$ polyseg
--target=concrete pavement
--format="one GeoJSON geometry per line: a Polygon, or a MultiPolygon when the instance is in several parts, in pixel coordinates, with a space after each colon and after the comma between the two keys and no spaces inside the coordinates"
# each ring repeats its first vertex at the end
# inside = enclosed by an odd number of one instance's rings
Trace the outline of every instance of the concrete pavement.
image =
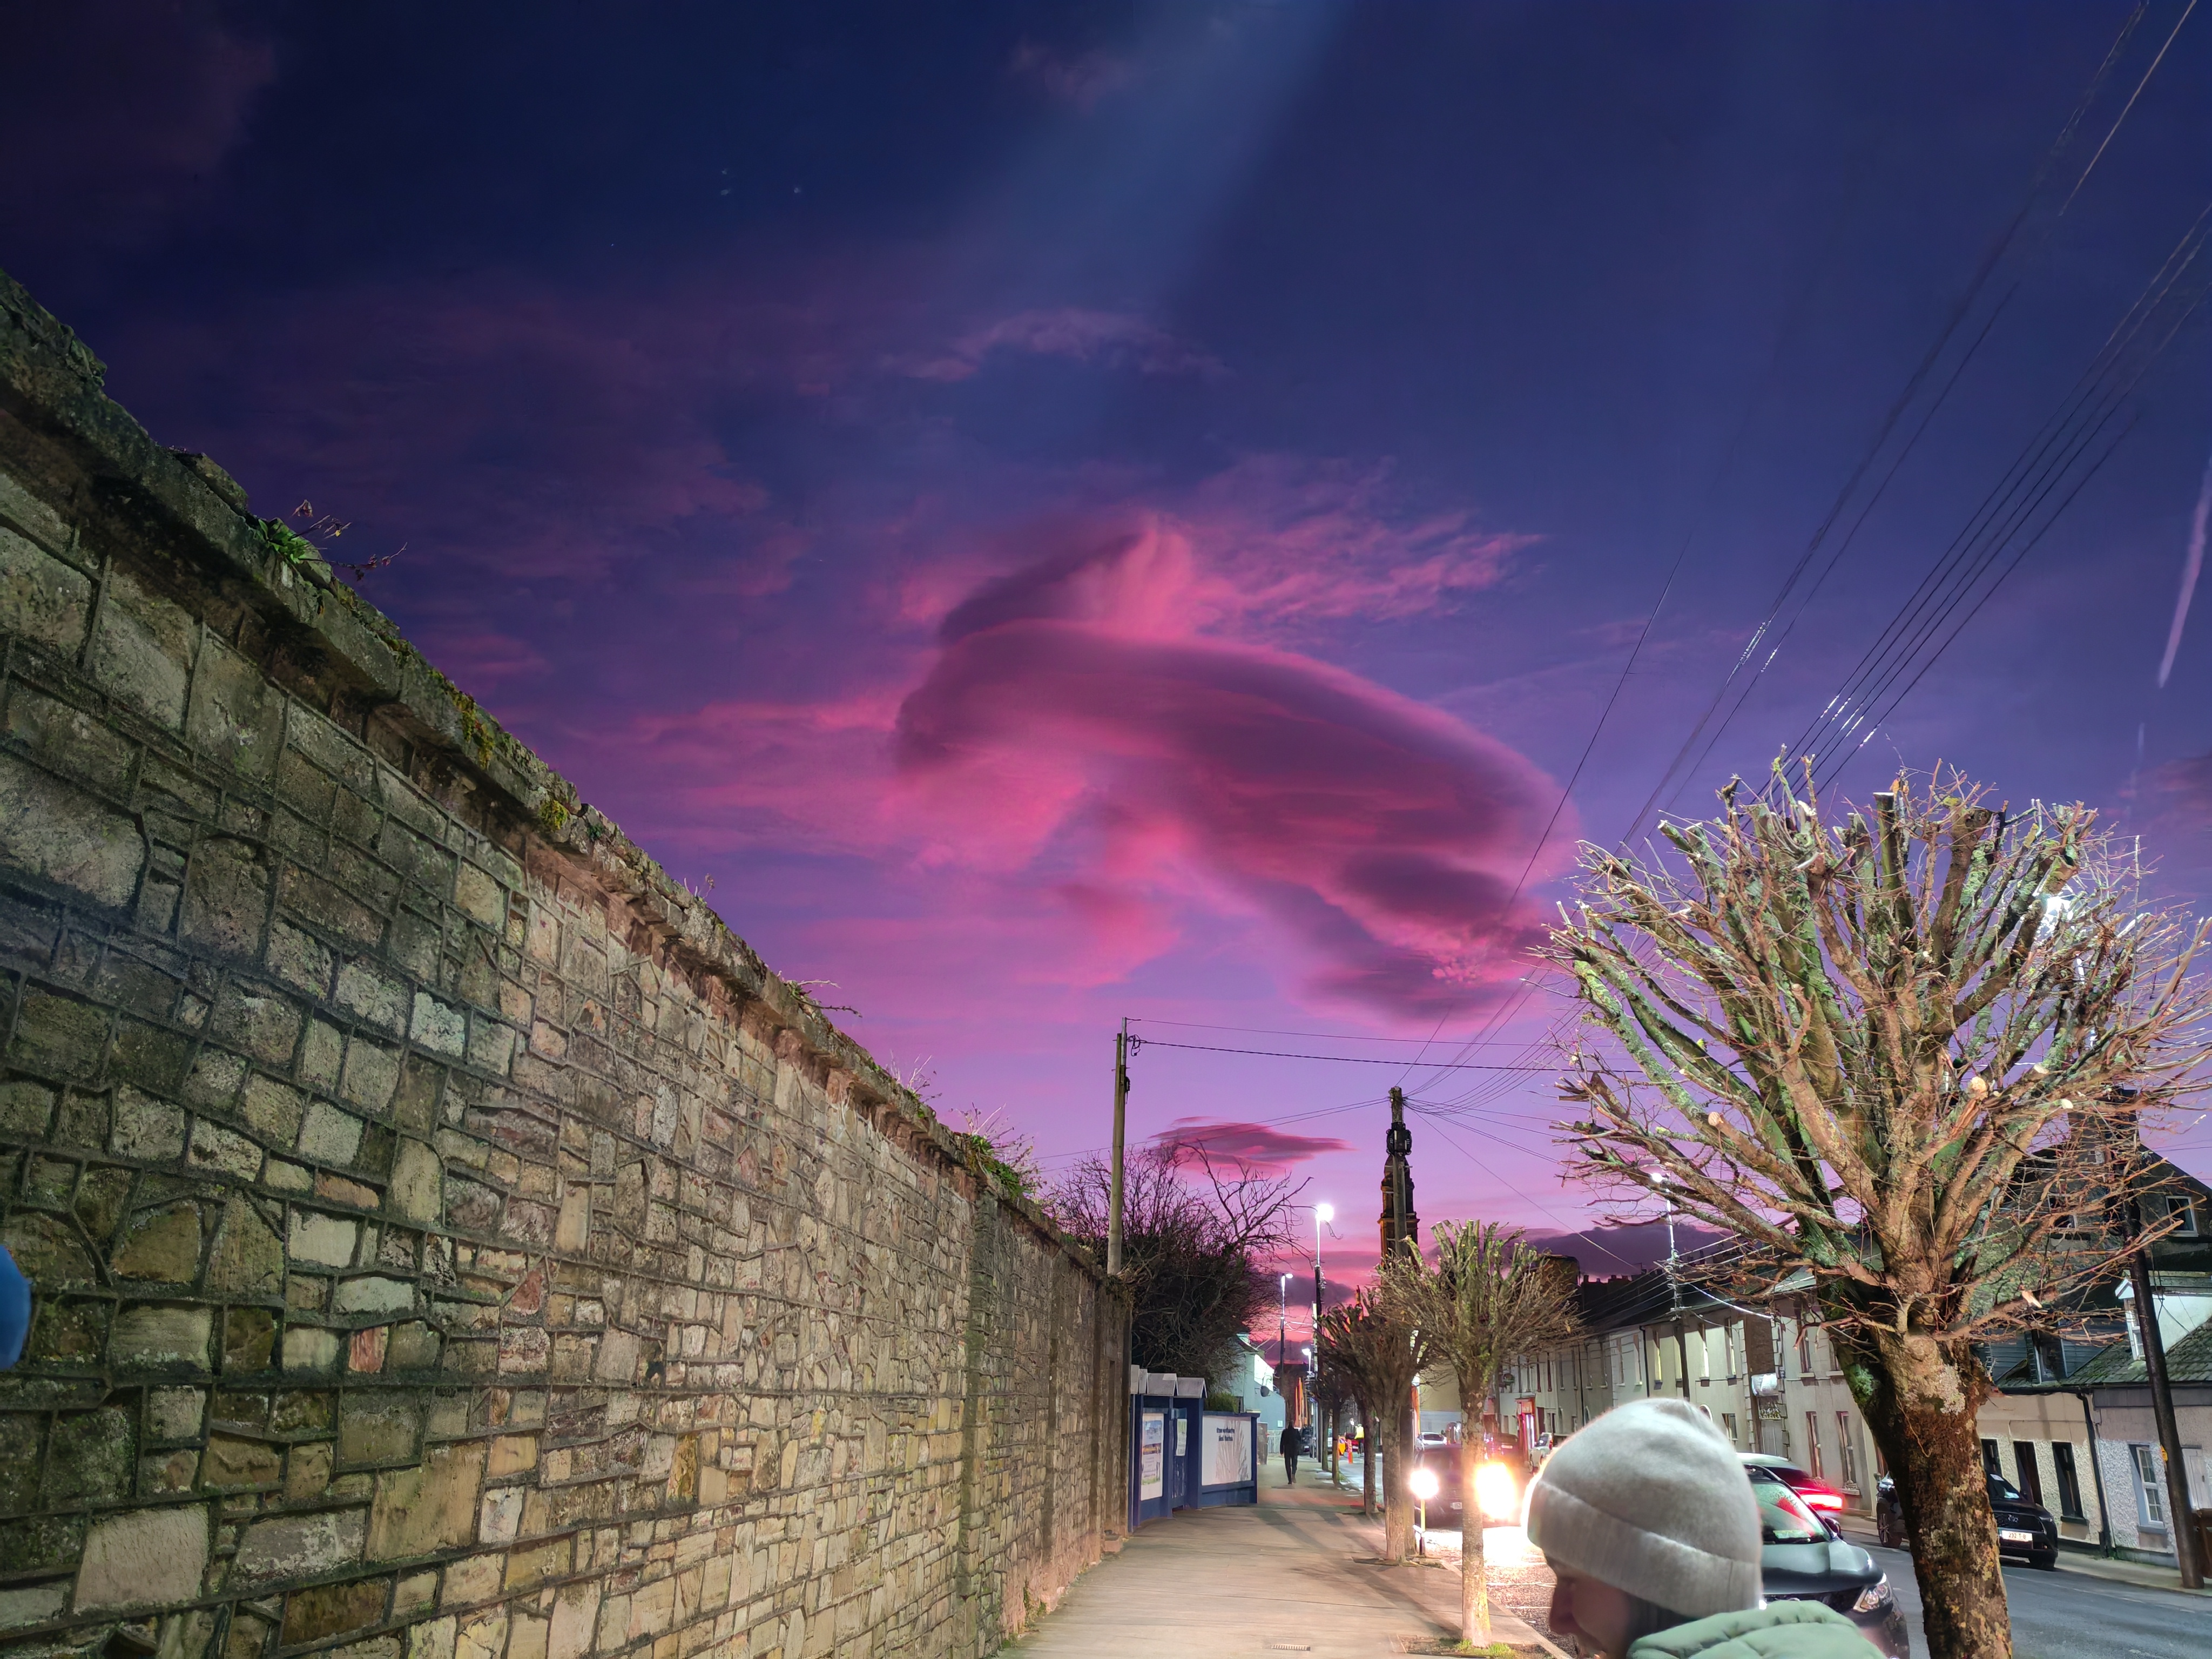
{"type": "MultiPolygon", "coordinates": [[[[1147,1656],[1308,1654],[1317,1659],[1372,1659],[1407,1652],[1408,1644],[1456,1638],[1459,1590],[1456,1572],[1436,1565],[1385,1567],[1373,1562],[1381,1544],[1381,1524],[1358,1514],[1356,1498],[1332,1488],[1320,1474],[1303,1466],[1297,1487],[1285,1489],[1279,1461],[1263,1472],[1259,1506],[1186,1511],[1147,1525],[1077,1583],[1057,1608],[1000,1652],[1035,1659],[1146,1659],[1147,1656]]],[[[1493,1638],[1534,1654],[1559,1655],[1522,1621],[1501,1607],[1493,1638]]]]}

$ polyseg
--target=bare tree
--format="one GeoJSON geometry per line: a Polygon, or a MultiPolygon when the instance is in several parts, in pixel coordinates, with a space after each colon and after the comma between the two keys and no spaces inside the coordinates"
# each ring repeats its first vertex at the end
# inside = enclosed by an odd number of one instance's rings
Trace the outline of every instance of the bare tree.
{"type": "Polygon", "coordinates": [[[1337,1471],[1336,1443],[1337,1429],[1343,1407],[1352,1398],[1346,1380],[1340,1372],[1321,1362],[1319,1345],[1309,1393],[1314,1407],[1316,1424],[1321,1436],[1320,1453],[1332,1482],[1335,1478],[1337,1471]]]}
{"type": "Polygon", "coordinates": [[[1732,782],[1717,819],[1662,828],[1676,856],[1631,859],[1586,847],[1583,900],[1550,948],[1572,975],[1586,1019],[1562,1082],[1588,1176],[1651,1194],[1664,1186],[1681,1210],[1741,1237],[1773,1267],[1808,1269],[1854,1394],[1892,1471],[1912,1545],[1933,1659],[1995,1659],[2010,1651],[2004,1591],[1979,1460],[1975,1413],[1990,1389],[1970,1343],[2036,1321],[2126,1247],[2096,1222],[2130,1175],[2117,1150],[2134,1143],[2140,1118],[2199,1086],[2206,987],[2189,972],[2206,930],[2139,903],[2130,863],[2080,805],[2009,812],[1955,774],[1915,790],[1903,779],[1835,825],[1778,765],[1765,794],[1741,800],[1732,782]]]}
{"type": "Polygon", "coordinates": [[[1317,1361],[1342,1373],[1358,1399],[1369,1446],[1365,1486],[1366,1510],[1372,1514],[1376,1494],[1375,1463],[1378,1451],[1389,1487],[1384,1495],[1385,1538],[1382,1559],[1392,1564],[1403,1560],[1413,1543],[1411,1497],[1406,1487],[1410,1449],[1404,1443],[1405,1406],[1427,1353],[1427,1334],[1406,1322],[1399,1308],[1376,1286],[1370,1286],[1322,1317],[1316,1346],[1317,1361]]]}
{"type": "Polygon", "coordinates": [[[1432,1232],[1437,1261],[1433,1269],[1411,1251],[1395,1256],[1384,1266],[1380,1281],[1383,1297],[1404,1322],[1425,1333],[1431,1360],[1449,1366],[1456,1379],[1464,1420],[1458,1458],[1462,1509],[1462,1635],[1464,1643],[1487,1645],[1491,1638],[1484,1521],[1478,1492],[1480,1402],[1494,1394],[1501,1367],[1516,1354],[1568,1340],[1580,1329],[1572,1303],[1577,1268],[1571,1259],[1548,1255],[1529,1246],[1518,1229],[1480,1223],[1438,1224],[1432,1232]]]}
{"type": "MultiPolygon", "coordinates": [[[[1133,1293],[1132,1358],[1147,1369],[1218,1380],[1225,1375],[1236,1336],[1252,1324],[1273,1297],[1273,1281],[1261,1264],[1293,1247],[1292,1205],[1304,1184],[1209,1153],[1203,1146],[1163,1142],[1148,1145],[1127,1161],[1124,1184],[1123,1267],[1133,1293]]],[[[1105,1160],[1093,1158],[1079,1164],[1052,1194],[1050,1207],[1066,1231],[1103,1257],[1111,1177],[1105,1160]]]]}

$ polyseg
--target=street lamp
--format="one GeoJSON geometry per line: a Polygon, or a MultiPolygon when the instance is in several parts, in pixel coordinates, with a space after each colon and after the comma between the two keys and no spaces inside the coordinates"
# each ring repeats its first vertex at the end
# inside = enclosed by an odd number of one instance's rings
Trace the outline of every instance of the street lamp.
{"type": "Polygon", "coordinates": [[[1324,1202],[1314,1206],[1316,1226],[1314,1316],[1313,1328],[1317,1342],[1319,1324],[1324,1305],[1322,1264],[1322,1237],[1323,1227],[1334,1218],[1333,1206],[1324,1202]]]}
{"type": "Polygon", "coordinates": [[[1287,1286],[1291,1275],[1285,1273],[1279,1275],[1279,1351],[1278,1365],[1279,1369],[1286,1362],[1286,1307],[1287,1286]]]}

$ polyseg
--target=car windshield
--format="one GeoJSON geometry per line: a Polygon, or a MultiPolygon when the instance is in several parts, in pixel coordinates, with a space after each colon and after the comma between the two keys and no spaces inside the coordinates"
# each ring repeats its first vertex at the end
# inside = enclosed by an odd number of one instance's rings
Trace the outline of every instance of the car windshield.
{"type": "Polygon", "coordinates": [[[1987,1476],[1990,1498],[1993,1501],[2021,1502],[2021,1495],[2012,1484],[2002,1476],[1991,1474],[1987,1476]]]}
{"type": "Polygon", "coordinates": [[[1752,1486],[1759,1507],[1763,1541],[1770,1545],[1826,1540],[1829,1535],[1825,1527],[1790,1486],[1778,1480],[1753,1479],[1752,1486]]]}

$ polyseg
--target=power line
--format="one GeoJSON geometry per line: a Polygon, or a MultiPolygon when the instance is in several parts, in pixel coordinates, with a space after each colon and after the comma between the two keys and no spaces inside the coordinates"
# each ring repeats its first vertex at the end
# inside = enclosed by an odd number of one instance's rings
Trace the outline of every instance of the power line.
{"type": "MultiPolygon", "coordinates": [[[[1151,1038],[1140,1039],[1132,1036],[1131,1048],[1153,1047],[1195,1051],[1308,1060],[1388,1065],[1401,1064],[1397,1058],[1387,1056],[1362,1056],[1262,1050],[1212,1045],[1183,1043],[1151,1038]]],[[[1538,1071],[1548,1068],[1505,1066],[1478,1062],[1427,1062],[1436,1069],[1490,1071],[1538,1071]]]]}
{"type": "MultiPolygon", "coordinates": [[[[1620,839],[1629,842],[1680,773],[1677,796],[1733,722],[1833,569],[2019,289],[2019,275],[1998,300],[1917,424],[1896,453],[1783,628],[1701,746],[1699,739],[1778,623],[1810,567],[1846,512],[2003,260],[2018,242],[2051,174],[2124,53],[2147,9],[2147,0],[2139,0],[2032,178],[2020,208],[1984,254],[1982,263],[1851,471],[1713,697],[1620,839]]],[[[2135,104],[2132,96],[2051,222],[2062,216],[2135,104]]],[[[2049,238],[2048,226],[2021,261],[2023,271],[2049,238]]]]}

